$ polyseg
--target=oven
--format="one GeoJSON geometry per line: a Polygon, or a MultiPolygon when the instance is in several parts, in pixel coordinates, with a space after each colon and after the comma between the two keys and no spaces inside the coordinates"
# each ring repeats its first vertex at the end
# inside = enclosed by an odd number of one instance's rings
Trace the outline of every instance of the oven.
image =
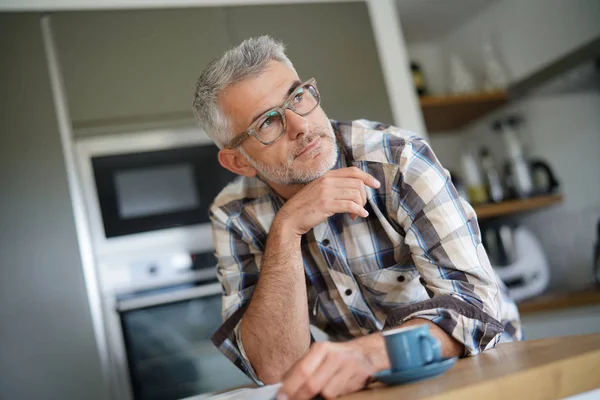
{"type": "Polygon", "coordinates": [[[135,399],[146,400],[166,400],[183,398],[202,393],[215,392],[238,385],[250,383],[249,379],[227,359],[220,352],[209,339],[221,324],[221,285],[216,281],[200,282],[117,298],[117,309],[125,345],[133,394],[135,399]]]}
{"type": "Polygon", "coordinates": [[[210,338],[222,323],[221,310],[221,286],[216,277],[215,267],[216,261],[212,253],[198,253],[186,258],[184,254],[153,254],[130,261],[127,266],[113,264],[113,268],[128,269],[133,283],[129,288],[123,287],[104,298],[105,314],[109,336],[111,359],[114,363],[112,370],[113,394],[115,398],[132,398],[136,400],[175,400],[199,394],[219,391],[252,382],[211,343],[210,338]],[[170,274],[167,270],[180,270],[179,274],[170,274]],[[162,279],[155,278],[162,275],[162,279]]]}
{"type": "Polygon", "coordinates": [[[92,249],[100,291],[105,332],[107,341],[111,398],[118,400],[173,400],[250,383],[249,379],[218,351],[209,339],[221,324],[221,287],[217,280],[211,225],[208,216],[209,206],[221,189],[236,177],[218,165],[218,149],[200,129],[190,127],[106,135],[76,139],[76,154],[92,241],[92,249]]]}

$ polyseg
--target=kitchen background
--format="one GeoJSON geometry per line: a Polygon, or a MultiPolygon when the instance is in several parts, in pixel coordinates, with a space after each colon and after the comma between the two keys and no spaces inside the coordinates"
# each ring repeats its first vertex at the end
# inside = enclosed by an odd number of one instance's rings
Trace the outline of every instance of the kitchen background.
{"type": "MultiPolygon", "coordinates": [[[[0,399],[42,399],[175,398],[213,388],[176,381],[167,371],[198,373],[204,366],[189,359],[205,357],[228,382],[245,382],[233,370],[221,368],[215,355],[203,347],[209,334],[203,331],[203,342],[192,340],[196,354],[172,338],[188,337],[190,327],[212,325],[218,304],[206,297],[184,298],[161,305],[132,295],[156,289],[157,268],[137,270],[117,252],[109,258],[105,252],[115,241],[98,239],[100,211],[94,209],[93,173],[88,168],[98,146],[133,148],[163,132],[179,144],[206,147],[195,135],[190,107],[194,81],[206,63],[246,37],[267,33],[284,41],[301,77],[317,77],[327,115],[338,120],[364,118],[401,125],[427,137],[439,158],[477,209],[486,244],[499,273],[520,265],[508,280],[521,303],[526,337],[534,338],[600,331],[600,295],[593,289],[600,214],[600,92],[599,76],[600,4],[597,0],[419,0],[335,2],[280,2],[288,4],[213,6],[194,8],[74,11],[60,2],[14,2],[2,0],[0,8],[0,89],[0,275],[0,399]],[[560,185],[549,192],[547,176],[529,178],[535,200],[490,201],[489,182],[497,174],[504,197],[528,186],[519,170],[525,159],[545,161],[560,185]],[[168,339],[190,353],[184,366],[160,357],[157,375],[135,355],[146,339],[158,339],[169,348],[168,339]],[[172,321],[172,330],[147,337],[135,330],[146,321],[172,321]],[[494,166],[486,171],[479,153],[487,146],[494,166]],[[501,133],[491,128],[497,120],[502,122],[501,133]],[[181,389],[159,394],[161,386],[181,389]],[[505,121],[512,117],[522,122],[512,126],[505,121]],[[512,170],[512,187],[503,177],[512,170]],[[48,17],[43,10],[57,10],[48,17]]],[[[198,283],[210,264],[204,243],[198,248],[181,245],[177,250],[193,253],[186,276],[198,283]]],[[[204,285],[180,288],[176,293],[208,293],[204,285]]]]}

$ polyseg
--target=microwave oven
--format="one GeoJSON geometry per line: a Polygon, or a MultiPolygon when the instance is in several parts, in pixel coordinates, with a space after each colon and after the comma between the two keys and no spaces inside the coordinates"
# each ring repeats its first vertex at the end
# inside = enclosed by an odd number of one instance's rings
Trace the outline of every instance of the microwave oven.
{"type": "Polygon", "coordinates": [[[208,208],[221,189],[234,179],[235,175],[219,165],[217,157],[218,149],[203,131],[196,127],[136,132],[79,139],[76,144],[77,157],[95,256],[101,258],[152,251],[182,252],[190,254],[214,249],[208,208]]]}

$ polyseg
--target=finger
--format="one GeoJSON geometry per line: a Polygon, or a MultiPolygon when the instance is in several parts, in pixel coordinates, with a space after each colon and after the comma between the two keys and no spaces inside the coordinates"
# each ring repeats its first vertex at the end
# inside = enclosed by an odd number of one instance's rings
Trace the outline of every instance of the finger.
{"type": "Polygon", "coordinates": [[[380,182],[375,178],[371,175],[360,169],[356,167],[348,167],[331,171],[331,176],[352,178],[359,179],[365,183],[368,186],[376,189],[380,187],[380,182]]]}
{"type": "Polygon", "coordinates": [[[332,352],[327,355],[325,359],[312,376],[305,380],[304,384],[300,387],[298,391],[290,396],[290,400],[307,400],[311,399],[319,394],[329,381],[335,379],[335,375],[343,368],[343,364],[341,363],[339,358],[336,357],[337,354],[332,352]]]}
{"type": "Polygon", "coordinates": [[[365,185],[363,181],[359,179],[351,178],[335,178],[325,182],[328,188],[351,188],[359,191],[362,199],[361,205],[366,204],[367,200],[365,185]]]}
{"type": "Polygon", "coordinates": [[[339,200],[350,200],[355,202],[362,207],[366,204],[363,202],[363,198],[360,190],[355,188],[331,188],[332,193],[331,194],[331,198],[339,200]]]}
{"type": "Polygon", "coordinates": [[[310,376],[312,376],[317,369],[324,360],[328,351],[326,345],[323,343],[316,343],[309,349],[308,353],[295,364],[285,375],[283,381],[283,385],[277,395],[284,395],[290,398],[290,394],[296,393],[298,390],[310,376]]]}
{"type": "Polygon", "coordinates": [[[354,201],[348,200],[337,200],[333,199],[335,200],[330,200],[327,207],[327,211],[335,213],[344,213],[355,214],[364,218],[366,218],[369,214],[367,210],[358,204],[354,201]]]}
{"type": "Polygon", "coordinates": [[[363,207],[367,202],[367,198],[365,186],[363,182],[361,181],[360,180],[359,189],[360,193],[361,193],[362,203],[363,207]]]}
{"type": "Polygon", "coordinates": [[[365,371],[359,370],[358,371],[354,368],[345,368],[345,369],[338,371],[338,373],[324,385],[320,392],[324,398],[328,399],[337,397],[358,391],[364,388],[369,376],[365,371]]]}
{"type": "MultiPolygon", "coordinates": [[[[360,190],[352,188],[328,188],[323,191],[322,197],[323,195],[325,199],[325,204],[329,204],[332,205],[332,200],[349,200],[354,202],[358,205],[360,209],[363,209],[366,203],[363,203],[362,196],[360,190]]],[[[355,219],[357,215],[363,216],[362,214],[358,213],[351,212],[350,218],[355,219]],[[352,218],[352,214],[356,214],[354,218],[352,218]]],[[[329,212],[337,212],[326,206],[324,211],[329,212]]],[[[362,182],[359,183],[362,185],[362,182]]]]}

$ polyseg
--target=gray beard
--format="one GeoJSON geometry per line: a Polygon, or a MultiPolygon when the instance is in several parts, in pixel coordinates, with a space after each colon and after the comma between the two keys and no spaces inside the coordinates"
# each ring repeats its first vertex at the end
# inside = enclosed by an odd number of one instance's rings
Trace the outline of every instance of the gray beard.
{"type": "Polygon", "coordinates": [[[252,159],[244,150],[240,145],[239,150],[240,152],[257,172],[260,177],[266,181],[281,185],[296,185],[309,183],[321,177],[336,164],[338,157],[338,150],[336,145],[335,136],[331,128],[321,127],[317,127],[311,134],[311,135],[300,142],[283,163],[276,165],[269,165],[252,159]],[[297,153],[316,137],[320,138],[331,143],[331,153],[327,155],[325,163],[319,168],[311,170],[309,169],[297,169],[292,167],[297,153]]]}

